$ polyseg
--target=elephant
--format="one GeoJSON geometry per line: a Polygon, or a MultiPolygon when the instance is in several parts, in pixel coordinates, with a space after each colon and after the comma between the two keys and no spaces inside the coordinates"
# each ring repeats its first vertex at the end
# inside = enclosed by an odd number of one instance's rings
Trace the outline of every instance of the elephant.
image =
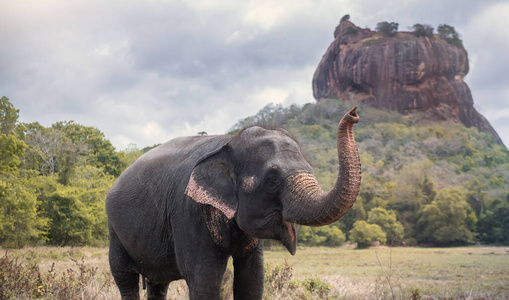
{"type": "Polygon", "coordinates": [[[320,187],[310,165],[304,157],[301,145],[283,128],[246,127],[235,135],[180,137],[164,143],[141,156],[121,174],[109,191],[106,200],[109,236],[109,261],[112,274],[123,299],[139,299],[140,274],[149,299],[165,299],[170,281],[185,279],[188,286],[190,299],[219,299],[222,279],[229,257],[233,258],[233,293],[235,299],[262,299],[264,278],[262,239],[279,240],[293,256],[296,251],[297,238],[294,224],[320,226],[337,221],[351,208],[359,193],[361,178],[361,164],[353,133],[353,124],[360,120],[355,107],[342,117],[337,127],[337,147],[340,166],[336,183],[328,193],[320,187]]]}

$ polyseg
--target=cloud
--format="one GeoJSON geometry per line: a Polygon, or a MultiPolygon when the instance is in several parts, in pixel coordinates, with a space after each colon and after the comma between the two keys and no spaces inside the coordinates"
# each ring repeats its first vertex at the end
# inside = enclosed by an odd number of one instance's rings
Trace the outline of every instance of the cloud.
{"type": "MultiPolygon", "coordinates": [[[[0,0],[0,37],[6,47],[0,47],[0,92],[7,96],[20,111],[20,120],[26,122],[38,121],[45,125],[64,120],[73,120],[82,124],[97,127],[120,149],[125,149],[130,142],[142,147],[162,142],[174,137],[205,131],[211,134],[222,134],[229,130],[238,120],[254,114],[270,102],[285,104],[313,102],[311,84],[314,70],[333,38],[333,30],[343,15],[348,14],[357,25],[374,28],[379,21],[399,21],[401,31],[416,23],[430,24],[435,27],[442,23],[453,25],[462,35],[471,59],[471,71],[466,78],[474,96],[475,106],[489,118],[499,132],[508,127],[503,118],[494,119],[493,108],[503,111],[508,107],[505,75],[507,39],[502,38],[507,27],[507,4],[502,1],[436,1],[361,1],[343,0],[263,1],[204,0],[182,1],[69,1],[47,0],[12,1],[0,0]]],[[[509,134],[502,138],[509,144],[509,134]]]]}

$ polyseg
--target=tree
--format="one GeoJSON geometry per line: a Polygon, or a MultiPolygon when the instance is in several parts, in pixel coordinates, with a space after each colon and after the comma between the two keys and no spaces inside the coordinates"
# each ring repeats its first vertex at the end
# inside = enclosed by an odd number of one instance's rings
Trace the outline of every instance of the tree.
{"type": "Polygon", "coordinates": [[[39,215],[39,204],[36,197],[35,191],[28,186],[29,177],[27,175],[31,172],[20,172],[20,168],[23,163],[22,159],[25,153],[27,147],[25,143],[14,136],[1,133],[0,136],[0,243],[5,246],[19,248],[32,241],[38,239],[43,239],[48,220],[39,215]]]}
{"type": "Polygon", "coordinates": [[[19,110],[12,105],[7,97],[3,96],[0,100],[0,134],[2,133],[8,135],[13,131],[16,125],[19,115],[19,110]]]}
{"type": "Polygon", "coordinates": [[[391,244],[392,242],[398,243],[402,241],[404,237],[404,229],[401,223],[397,221],[396,215],[394,211],[385,209],[380,207],[377,207],[368,212],[368,218],[367,222],[370,224],[375,224],[380,226],[382,230],[386,233],[387,239],[387,243],[391,244]]]}
{"type": "Polygon", "coordinates": [[[305,245],[316,246],[339,246],[345,243],[346,238],[343,232],[337,227],[333,225],[326,226],[317,227],[301,226],[297,226],[297,232],[298,242],[305,245]]]}
{"type": "Polygon", "coordinates": [[[459,34],[456,32],[455,28],[449,25],[445,24],[441,24],[437,27],[437,31],[440,36],[441,36],[450,44],[460,48],[463,48],[462,40],[459,38],[459,34]]]}
{"type": "Polygon", "coordinates": [[[417,225],[421,233],[419,237],[419,242],[433,243],[443,246],[465,244],[469,244],[473,243],[475,237],[474,232],[477,219],[474,212],[467,202],[465,193],[456,187],[440,189],[432,203],[425,205],[420,212],[420,216],[417,225]]]}
{"type": "Polygon", "coordinates": [[[393,36],[397,34],[397,32],[399,24],[394,22],[390,22],[383,21],[385,22],[381,22],[377,23],[376,30],[383,33],[387,36],[393,36]]]}
{"type": "Polygon", "coordinates": [[[48,232],[49,242],[54,245],[65,246],[63,245],[79,246],[87,244],[92,240],[93,222],[93,216],[87,210],[84,204],[74,195],[68,192],[64,189],[60,189],[59,191],[51,195],[44,204],[44,210],[51,222],[51,226],[48,232]]]}
{"type": "Polygon", "coordinates": [[[430,37],[430,39],[433,35],[434,28],[432,26],[425,24],[418,24],[418,23],[413,25],[414,33],[417,37],[430,37]]]}
{"type": "Polygon", "coordinates": [[[59,130],[67,137],[74,148],[72,152],[86,156],[87,163],[102,169],[107,173],[115,176],[119,176],[121,172],[125,167],[121,164],[119,156],[111,142],[105,138],[104,134],[98,129],[93,127],[81,125],[71,121],[67,122],[56,122],[52,127],[59,130]]]}
{"type": "Polygon", "coordinates": [[[348,21],[350,20],[350,16],[349,14],[345,14],[340,20],[340,23],[343,23],[344,21],[348,21]]]}
{"type": "Polygon", "coordinates": [[[387,239],[386,235],[380,226],[376,224],[369,224],[365,221],[361,220],[355,222],[349,236],[351,241],[357,242],[357,248],[366,248],[370,246],[372,242],[377,241],[381,243],[386,243],[387,239]]]}
{"type": "Polygon", "coordinates": [[[481,214],[477,225],[480,241],[484,243],[495,243],[509,245],[509,193],[505,201],[503,201],[498,199],[492,202],[485,213],[481,214]]]}

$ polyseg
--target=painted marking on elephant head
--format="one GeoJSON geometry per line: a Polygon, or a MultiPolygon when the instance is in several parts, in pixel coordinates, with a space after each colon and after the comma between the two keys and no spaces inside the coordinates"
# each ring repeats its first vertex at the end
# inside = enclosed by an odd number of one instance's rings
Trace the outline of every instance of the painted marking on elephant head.
{"type": "Polygon", "coordinates": [[[255,176],[249,176],[251,177],[247,177],[243,178],[242,183],[242,188],[246,193],[250,193],[253,192],[255,184],[255,176]]]}
{"type": "Polygon", "coordinates": [[[189,182],[185,191],[185,194],[190,197],[195,201],[199,203],[211,205],[220,210],[230,219],[234,217],[235,213],[235,210],[227,205],[222,197],[212,190],[208,190],[197,182],[194,176],[194,170],[190,177],[189,182]]]}

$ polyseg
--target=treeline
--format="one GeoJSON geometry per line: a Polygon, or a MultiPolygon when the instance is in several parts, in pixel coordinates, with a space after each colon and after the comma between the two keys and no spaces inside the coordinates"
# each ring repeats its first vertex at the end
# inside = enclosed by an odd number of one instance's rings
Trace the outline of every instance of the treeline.
{"type": "MultiPolygon", "coordinates": [[[[452,122],[429,122],[422,116],[405,117],[397,113],[386,112],[360,104],[361,121],[354,129],[362,164],[362,184],[359,197],[350,212],[338,222],[320,228],[298,226],[298,237],[300,245],[319,245],[336,246],[348,241],[357,242],[360,247],[367,247],[374,241],[390,244],[428,244],[444,246],[476,243],[497,244],[509,244],[509,154],[507,149],[493,142],[491,136],[452,122]]],[[[35,123],[18,123],[19,112],[5,96],[0,101],[0,245],[4,247],[22,247],[26,245],[106,245],[108,240],[104,203],[107,192],[121,172],[139,156],[154,147],[139,149],[133,146],[123,151],[117,151],[100,130],[70,121],[58,122],[48,127],[35,123]]],[[[337,174],[337,152],[334,148],[337,122],[353,104],[337,100],[330,100],[314,104],[287,107],[268,105],[256,115],[240,121],[233,127],[231,134],[242,127],[257,124],[285,127],[293,133],[301,143],[320,183],[324,189],[332,188],[337,174]]]]}
{"type": "Polygon", "coordinates": [[[454,122],[431,122],[423,115],[403,116],[395,112],[386,112],[357,103],[353,104],[337,100],[329,100],[314,104],[287,107],[268,105],[256,115],[240,121],[232,128],[233,132],[244,126],[259,124],[285,127],[299,139],[322,187],[327,190],[333,186],[337,173],[337,152],[334,148],[337,122],[352,106],[357,105],[362,120],[353,127],[362,162],[362,182],[360,194],[352,210],[339,221],[326,227],[298,227],[298,243],[312,245],[339,245],[348,240],[355,242],[361,247],[369,246],[373,241],[395,245],[401,244],[414,245],[418,244],[441,246],[461,245],[477,243],[496,244],[509,244],[509,153],[505,147],[495,144],[490,135],[454,122]]]}
{"type": "Polygon", "coordinates": [[[1,97],[0,102],[0,246],[20,248],[27,244],[36,245],[44,244],[57,245],[105,245],[107,241],[107,220],[104,207],[104,201],[108,190],[114,182],[116,177],[144,151],[134,148],[123,151],[117,151],[98,129],[77,124],[71,121],[58,122],[47,128],[38,123],[18,123],[19,112],[6,97],[1,97]]]}
{"type": "MultiPolygon", "coordinates": [[[[443,38],[448,43],[459,48],[463,48],[463,43],[458,32],[456,32],[455,28],[447,24],[440,24],[437,28],[437,32],[439,36],[443,38]]],[[[398,30],[399,24],[395,22],[382,21],[377,23],[375,30],[379,32],[388,37],[392,37],[398,34],[398,30]]],[[[412,26],[410,30],[418,37],[425,37],[432,38],[434,34],[434,28],[430,25],[417,23],[412,26]]],[[[348,27],[345,33],[354,35],[358,34],[358,29],[355,27],[348,27]]],[[[340,19],[340,23],[346,21],[350,21],[350,15],[346,14],[340,19]]]]}

